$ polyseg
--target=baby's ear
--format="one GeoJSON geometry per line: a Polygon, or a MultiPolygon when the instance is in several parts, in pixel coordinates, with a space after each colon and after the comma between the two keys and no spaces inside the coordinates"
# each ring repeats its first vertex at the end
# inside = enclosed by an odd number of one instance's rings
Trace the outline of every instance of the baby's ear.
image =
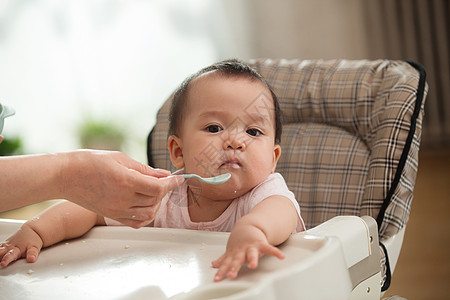
{"type": "Polygon", "coordinates": [[[277,163],[280,157],[281,153],[281,146],[277,144],[274,146],[273,159],[272,174],[275,170],[277,165],[277,163]]]}
{"type": "Polygon", "coordinates": [[[169,137],[168,142],[168,149],[170,154],[170,158],[173,165],[178,169],[182,169],[185,165],[184,160],[182,148],[182,142],[180,138],[174,135],[173,135],[169,137]]]}

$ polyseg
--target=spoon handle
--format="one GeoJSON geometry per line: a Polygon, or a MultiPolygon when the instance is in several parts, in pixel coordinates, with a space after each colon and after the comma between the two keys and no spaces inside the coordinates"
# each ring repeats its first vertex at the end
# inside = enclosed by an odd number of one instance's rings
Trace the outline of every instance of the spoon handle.
{"type": "Polygon", "coordinates": [[[179,175],[187,179],[188,178],[197,178],[201,180],[204,179],[198,175],[194,174],[181,174],[179,175]]]}

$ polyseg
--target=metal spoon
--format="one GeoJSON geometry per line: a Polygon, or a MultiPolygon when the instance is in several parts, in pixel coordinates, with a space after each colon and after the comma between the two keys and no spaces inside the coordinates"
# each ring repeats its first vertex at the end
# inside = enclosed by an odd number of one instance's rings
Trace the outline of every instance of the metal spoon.
{"type": "Polygon", "coordinates": [[[231,174],[230,173],[226,173],[214,177],[204,178],[198,175],[194,174],[181,174],[179,175],[185,178],[196,178],[204,182],[211,184],[221,184],[227,181],[231,176],[231,174]]]}

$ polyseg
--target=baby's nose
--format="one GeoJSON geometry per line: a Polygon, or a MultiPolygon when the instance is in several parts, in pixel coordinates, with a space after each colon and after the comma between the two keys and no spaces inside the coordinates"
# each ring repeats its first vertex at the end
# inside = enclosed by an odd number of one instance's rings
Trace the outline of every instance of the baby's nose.
{"type": "Polygon", "coordinates": [[[229,135],[227,139],[225,140],[224,145],[224,149],[233,150],[239,150],[244,151],[246,148],[245,137],[241,135],[229,135]]]}

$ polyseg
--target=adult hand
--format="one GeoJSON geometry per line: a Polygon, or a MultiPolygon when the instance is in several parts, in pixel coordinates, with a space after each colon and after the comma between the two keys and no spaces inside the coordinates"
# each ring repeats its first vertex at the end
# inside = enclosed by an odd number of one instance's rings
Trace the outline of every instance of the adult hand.
{"type": "Polygon", "coordinates": [[[88,150],[81,150],[72,152],[57,154],[65,157],[61,170],[61,193],[62,197],[106,217],[112,218],[126,225],[137,228],[147,225],[153,220],[162,199],[168,192],[182,183],[184,179],[179,176],[172,176],[168,170],[154,169],[138,162],[119,152],[88,150]]]}

